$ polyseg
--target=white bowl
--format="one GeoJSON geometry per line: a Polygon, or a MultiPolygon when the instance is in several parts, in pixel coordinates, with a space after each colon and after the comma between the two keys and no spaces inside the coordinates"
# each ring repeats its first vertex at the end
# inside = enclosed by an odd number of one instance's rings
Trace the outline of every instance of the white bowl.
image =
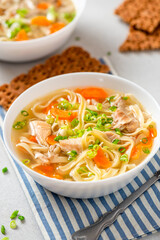
{"type": "Polygon", "coordinates": [[[78,21],[82,13],[85,6],[86,0],[72,0],[75,6],[76,10],[76,15],[72,22],[60,30],[50,35],[35,39],[31,40],[23,41],[0,41],[0,60],[2,60],[14,62],[23,62],[33,60],[37,60],[35,59],[41,58],[52,53],[63,45],[68,39],[75,28],[78,21]]]}
{"type": "Polygon", "coordinates": [[[36,181],[47,189],[56,193],[62,195],[74,198],[89,198],[103,196],[115,191],[123,187],[130,182],[131,182],[134,177],[137,176],[154,155],[157,151],[160,145],[160,107],[152,96],[145,90],[139,86],[134,83],[119,77],[106,74],[96,73],[71,73],[73,74],[68,74],[50,78],[35,85],[27,90],[17,98],[8,111],[5,118],[4,125],[4,140],[8,150],[21,167],[36,181]],[[123,174],[103,180],[88,182],[75,182],[59,180],[47,177],[35,172],[26,166],[20,161],[11,141],[11,132],[13,123],[20,111],[22,109],[31,102],[37,98],[47,94],[54,90],[62,88],[78,87],[80,86],[96,86],[108,88],[118,90],[122,92],[135,94],[134,95],[152,115],[157,125],[157,129],[158,135],[155,139],[151,153],[147,156],[145,160],[135,168],[123,174]]]}

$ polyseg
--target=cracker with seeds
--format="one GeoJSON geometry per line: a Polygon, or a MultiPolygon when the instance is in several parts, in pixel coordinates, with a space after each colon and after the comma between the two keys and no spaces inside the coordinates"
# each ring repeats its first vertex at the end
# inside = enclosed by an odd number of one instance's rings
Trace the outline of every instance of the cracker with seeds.
{"type": "Polygon", "coordinates": [[[137,30],[133,28],[130,28],[130,31],[128,36],[124,43],[121,45],[119,50],[122,52],[133,51],[138,51],[149,50],[160,49],[160,26],[151,34],[137,30]]]}
{"type": "Polygon", "coordinates": [[[149,33],[151,33],[157,28],[160,23],[160,0],[126,0],[115,10],[115,14],[119,15],[123,20],[124,21],[128,23],[133,27],[137,29],[145,31],[149,33]]]}
{"type": "Polygon", "coordinates": [[[17,97],[28,88],[41,81],[50,77],[55,76],[62,74],[76,72],[99,72],[108,73],[110,68],[106,65],[102,64],[96,59],[91,57],[89,53],[80,47],[74,47],[74,46],[67,49],[60,54],[59,55],[55,55],[46,60],[45,64],[40,64],[35,66],[26,74],[22,74],[13,79],[9,84],[5,84],[0,87],[0,105],[4,107],[7,111],[10,106],[17,97]]]}

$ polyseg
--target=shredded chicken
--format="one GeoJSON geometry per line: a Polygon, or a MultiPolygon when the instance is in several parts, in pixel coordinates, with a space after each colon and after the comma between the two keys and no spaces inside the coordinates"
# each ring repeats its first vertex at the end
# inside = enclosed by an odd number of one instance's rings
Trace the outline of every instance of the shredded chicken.
{"type": "Polygon", "coordinates": [[[105,131],[105,136],[106,136],[108,141],[112,142],[116,139],[119,139],[120,141],[120,136],[117,134],[110,131],[106,132],[105,131]]]}
{"type": "Polygon", "coordinates": [[[139,121],[134,114],[134,112],[130,109],[129,108],[126,103],[126,100],[123,100],[121,96],[120,98],[118,98],[114,105],[117,106],[117,109],[113,115],[114,122],[113,120],[112,127],[113,129],[118,128],[122,131],[129,132],[134,132],[140,125],[139,121]]]}
{"type": "Polygon", "coordinates": [[[31,121],[30,124],[31,134],[35,136],[36,136],[38,143],[42,145],[48,146],[47,141],[46,143],[46,139],[50,134],[51,136],[51,125],[43,121],[35,120],[36,121],[31,121]]]}
{"type": "Polygon", "coordinates": [[[61,151],[67,152],[73,150],[74,150],[78,153],[82,152],[83,148],[82,147],[82,139],[80,138],[73,138],[71,139],[61,140],[59,141],[61,149],[63,150],[61,151]]]}

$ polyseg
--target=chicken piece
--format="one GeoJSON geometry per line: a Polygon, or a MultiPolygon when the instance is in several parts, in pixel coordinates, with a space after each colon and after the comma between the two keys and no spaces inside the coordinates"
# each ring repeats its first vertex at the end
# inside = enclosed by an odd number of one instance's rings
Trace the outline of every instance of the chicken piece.
{"type": "Polygon", "coordinates": [[[106,132],[104,133],[106,134],[104,134],[108,141],[112,142],[116,139],[120,140],[120,136],[117,134],[110,131],[106,132]]]}
{"type": "Polygon", "coordinates": [[[35,154],[35,158],[39,164],[45,165],[46,164],[50,164],[50,161],[48,157],[43,154],[39,152],[36,152],[35,154]]]}
{"type": "Polygon", "coordinates": [[[117,109],[113,115],[114,122],[113,120],[112,127],[113,129],[118,128],[122,131],[124,131],[130,133],[135,131],[140,125],[140,124],[137,118],[135,117],[133,112],[126,107],[127,108],[121,108],[117,109]]]}
{"type": "Polygon", "coordinates": [[[129,107],[126,102],[127,101],[122,99],[124,98],[120,97],[115,101],[114,105],[117,106],[117,109],[113,115],[114,122],[113,120],[112,127],[113,129],[118,128],[122,131],[124,131],[130,133],[135,131],[140,125],[139,120],[135,117],[134,113],[129,107]]]}
{"type": "Polygon", "coordinates": [[[62,149],[62,151],[66,152],[74,150],[78,153],[82,152],[83,149],[82,144],[82,139],[80,138],[74,138],[70,139],[62,140],[59,141],[61,149],[62,149]]]}
{"type": "Polygon", "coordinates": [[[35,120],[30,122],[31,134],[35,136],[36,136],[38,143],[42,145],[48,146],[46,139],[50,134],[51,136],[51,125],[43,121],[35,120]]]}

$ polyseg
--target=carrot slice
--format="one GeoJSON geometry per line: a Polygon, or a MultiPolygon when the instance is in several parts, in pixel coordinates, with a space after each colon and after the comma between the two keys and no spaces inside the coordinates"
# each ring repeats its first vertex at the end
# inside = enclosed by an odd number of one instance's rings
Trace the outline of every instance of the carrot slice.
{"type": "Polygon", "coordinates": [[[30,141],[37,143],[37,141],[36,137],[31,135],[29,138],[30,141]]]}
{"type": "Polygon", "coordinates": [[[86,99],[95,99],[97,100],[104,99],[108,96],[105,90],[101,88],[93,87],[87,87],[89,88],[79,89],[75,90],[77,91],[86,99]]]}
{"type": "Polygon", "coordinates": [[[52,116],[57,117],[58,115],[58,120],[67,120],[71,121],[75,118],[77,117],[77,112],[73,112],[59,109],[56,107],[52,108],[50,110],[51,115],[54,115],[52,116]]]}
{"type": "Polygon", "coordinates": [[[97,154],[93,159],[95,163],[96,163],[98,167],[103,168],[109,168],[111,165],[111,163],[109,159],[105,156],[104,152],[100,146],[97,152],[97,154]]]}
{"type": "Polygon", "coordinates": [[[62,3],[61,0],[57,0],[56,6],[59,7],[63,4],[62,3]]]}
{"type": "Polygon", "coordinates": [[[43,175],[48,177],[60,179],[62,180],[64,178],[58,174],[53,173],[55,172],[55,167],[56,169],[55,165],[51,164],[53,165],[40,165],[34,168],[35,171],[43,175]]]}
{"type": "Polygon", "coordinates": [[[64,27],[65,27],[65,24],[63,23],[58,22],[60,23],[53,23],[50,28],[50,34],[51,34],[58,31],[64,27]]]}
{"type": "Polygon", "coordinates": [[[58,143],[53,139],[57,136],[53,135],[49,135],[51,136],[48,136],[46,140],[48,144],[53,145],[56,143],[58,143]]]}
{"type": "Polygon", "coordinates": [[[44,26],[48,26],[52,23],[44,16],[37,16],[31,19],[31,24],[33,25],[44,26]]]}
{"type": "Polygon", "coordinates": [[[149,130],[149,134],[151,138],[153,138],[157,137],[157,130],[154,128],[150,128],[149,130]]]}
{"type": "Polygon", "coordinates": [[[42,2],[38,4],[37,7],[38,8],[43,10],[48,9],[49,5],[50,7],[49,3],[43,2],[42,2]]]}
{"type": "Polygon", "coordinates": [[[57,104],[57,101],[54,101],[50,103],[43,111],[44,114],[48,114],[49,110],[56,104],[57,104]]]}
{"type": "Polygon", "coordinates": [[[131,158],[135,160],[139,158],[142,150],[141,146],[139,146],[139,144],[135,146],[134,146],[131,152],[131,158]]]}
{"type": "Polygon", "coordinates": [[[25,30],[23,29],[21,30],[20,30],[16,36],[15,40],[17,41],[21,41],[28,40],[29,39],[25,30]]]}

